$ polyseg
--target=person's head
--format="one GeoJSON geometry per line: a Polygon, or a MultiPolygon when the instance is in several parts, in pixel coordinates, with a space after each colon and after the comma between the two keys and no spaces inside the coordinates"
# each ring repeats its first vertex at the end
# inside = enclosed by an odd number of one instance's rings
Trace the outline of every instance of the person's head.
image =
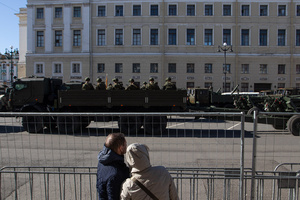
{"type": "Polygon", "coordinates": [[[144,85],[148,84],[146,83],[148,82],[143,82],[144,85]]]}
{"type": "Polygon", "coordinates": [[[126,152],[127,143],[125,137],[123,133],[112,133],[108,135],[106,139],[105,144],[106,147],[111,149],[112,150],[116,153],[120,155],[124,155],[126,152]]]}
{"type": "Polygon", "coordinates": [[[149,82],[154,82],[154,78],[149,78],[149,82]]]}
{"type": "Polygon", "coordinates": [[[166,80],[167,81],[171,81],[171,77],[167,77],[166,80]]]}
{"type": "Polygon", "coordinates": [[[118,78],[115,78],[111,80],[115,83],[118,83],[118,78]]]}
{"type": "Polygon", "coordinates": [[[95,80],[99,83],[103,81],[102,80],[101,78],[97,78],[97,80],[95,80]]]}
{"type": "Polygon", "coordinates": [[[126,161],[131,169],[132,172],[135,172],[142,171],[147,168],[150,167],[151,167],[149,154],[149,150],[148,146],[144,144],[135,143],[128,145],[126,152],[126,156],[125,154],[126,161]]]}
{"type": "Polygon", "coordinates": [[[134,79],[130,78],[132,79],[129,79],[129,83],[134,83],[134,79]]]}
{"type": "Polygon", "coordinates": [[[85,79],[86,82],[89,82],[90,80],[89,76],[88,78],[87,76],[85,79]]]}

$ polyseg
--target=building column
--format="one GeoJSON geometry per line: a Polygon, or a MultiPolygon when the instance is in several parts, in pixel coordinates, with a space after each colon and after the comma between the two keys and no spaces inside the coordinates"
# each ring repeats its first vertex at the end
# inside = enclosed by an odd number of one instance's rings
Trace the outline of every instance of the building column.
{"type": "Polygon", "coordinates": [[[90,5],[89,3],[85,3],[83,4],[82,21],[83,25],[82,36],[82,52],[89,52],[90,44],[89,34],[90,30],[90,5]]]}
{"type": "Polygon", "coordinates": [[[53,10],[52,5],[46,5],[45,14],[45,53],[51,53],[53,50],[53,33],[52,29],[53,15],[53,10]]]}
{"type": "Polygon", "coordinates": [[[72,52],[72,41],[73,35],[71,29],[72,13],[71,4],[65,4],[63,10],[64,10],[63,21],[64,25],[63,40],[63,51],[67,53],[72,52]]]}
{"type": "Polygon", "coordinates": [[[27,27],[31,27],[27,29],[27,53],[29,53],[31,54],[35,52],[35,38],[36,34],[34,30],[35,20],[35,10],[33,5],[27,5],[27,19],[28,19],[27,23],[27,27]]]}

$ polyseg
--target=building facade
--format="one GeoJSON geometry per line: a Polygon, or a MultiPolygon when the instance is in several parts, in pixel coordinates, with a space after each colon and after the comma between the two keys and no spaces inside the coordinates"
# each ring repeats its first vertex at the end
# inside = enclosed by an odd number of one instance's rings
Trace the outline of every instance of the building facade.
{"type": "Polygon", "coordinates": [[[239,84],[240,91],[258,91],[264,89],[275,89],[279,87],[300,87],[300,0],[252,0],[214,0],[206,1],[200,0],[192,1],[179,0],[175,1],[167,0],[118,0],[114,1],[102,0],[27,0],[27,19],[26,76],[32,75],[61,78],[65,81],[83,81],[85,77],[89,76],[94,84],[98,77],[107,78],[109,83],[115,76],[126,85],[131,77],[140,84],[152,77],[162,86],[166,77],[171,77],[176,84],[178,88],[199,87],[205,87],[222,88],[227,91],[239,84]],[[233,52],[218,52],[218,47],[224,43],[231,45],[233,52]]]}

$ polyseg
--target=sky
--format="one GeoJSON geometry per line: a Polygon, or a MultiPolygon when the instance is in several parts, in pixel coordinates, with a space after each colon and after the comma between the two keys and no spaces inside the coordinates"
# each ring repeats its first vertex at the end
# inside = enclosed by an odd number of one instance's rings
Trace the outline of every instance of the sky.
{"type": "Polygon", "coordinates": [[[0,17],[1,21],[0,42],[0,53],[4,54],[7,47],[9,50],[12,45],[14,49],[19,47],[19,18],[14,14],[19,13],[19,8],[24,7],[26,7],[27,1],[28,0],[0,0],[0,17]]]}

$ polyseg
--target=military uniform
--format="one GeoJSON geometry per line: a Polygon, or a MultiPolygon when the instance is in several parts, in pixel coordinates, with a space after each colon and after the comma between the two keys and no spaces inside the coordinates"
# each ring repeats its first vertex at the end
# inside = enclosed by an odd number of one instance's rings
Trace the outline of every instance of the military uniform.
{"type": "Polygon", "coordinates": [[[166,81],[163,87],[163,90],[176,90],[177,89],[175,83],[174,85],[171,81],[171,79],[169,76],[166,80],[166,81]]]}
{"type": "Polygon", "coordinates": [[[90,78],[87,77],[85,80],[86,81],[82,86],[82,90],[94,90],[94,88],[92,84],[90,82],[89,84],[90,78]]]}
{"type": "Polygon", "coordinates": [[[96,90],[106,90],[106,86],[103,81],[102,83],[102,79],[99,78],[98,77],[97,82],[96,90]]]}
{"type": "Polygon", "coordinates": [[[129,79],[130,85],[125,89],[128,90],[139,90],[139,87],[138,86],[134,84],[134,80],[133,79],[129,79]]]}
{"type": "Polygon", "coordinates": [[[160,90],[159,86],[155,83],[153,78],[151,78],[150,77],[149,82],[146,87],[147,90],[160,90]]]}
{"type": "Polygon", "coordinates": [[[111,82],[106,89],[107,90],[112,90],[113,88],[111,82]]]}
{"type": "Polygon", "coordinates": [[[117,78],[114,78],[113,81],[114,83],[112,87],[112,90],[124,90],[124,87],[119,83],[117,78]]]}
{"type": "Polygon", "coordinates": [[[143,86],[139,89],[144,90],[148,89],[147,88],[147,83],[145,82],[143,82],[143,86]]]}

